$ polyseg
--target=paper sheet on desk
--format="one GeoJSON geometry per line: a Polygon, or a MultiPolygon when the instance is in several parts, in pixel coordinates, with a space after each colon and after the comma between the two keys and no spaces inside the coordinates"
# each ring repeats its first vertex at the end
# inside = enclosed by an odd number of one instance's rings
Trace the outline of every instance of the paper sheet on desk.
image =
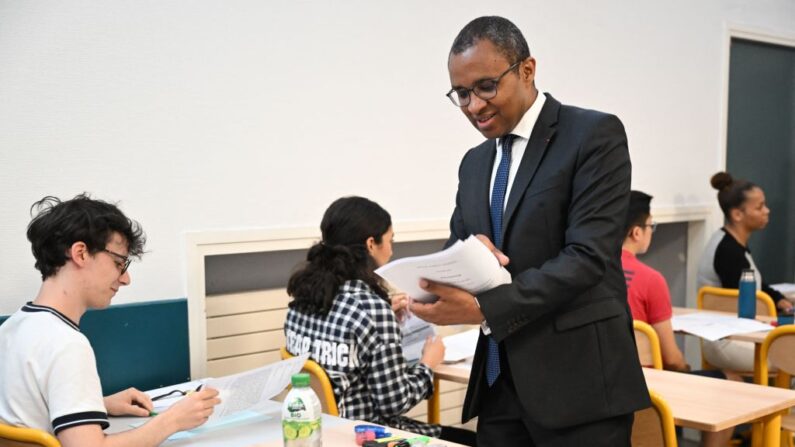
{"type": "MultiPolygon", "coordinates": [[[[255,411],[243,411],[224,418],[206,422],[205,424],[191,430],[177,432],[166,438],[172,441],[190,438],[200,434],[219,429],[230,428],[240,425],[249,424],[255,422],[266,421],[272,417],[255,411]]],[[[143,425],[148,421],[141,421],[130,424],[131,427],[136,428],[143,425]]]]}
{"type": "Polygon", "coordinates": [[[221,403],[216,406],[209,420],[221,419],[239,412],[248,410],[255,411],[267,405],[270,399],[284,390],[290,382],[291,376],[300,372],[309,355],[309,353],[289,359],[278,362],[259,368],[233,375],[218,378],[210,379],[205,382],[206,386],[219,390],[221,403]]]}
{"type": "Polygon", "coordinates": [[[789,299],[795,299],[795,284],[791,283],[780,283],[776,284],[773,284],[769,286],[778,291],[784,295],[789,299]]]}
{"type": "Polygon", "coordinates": [[[425,279],[454,286],[475,294],[489,290],[500,285],[511,283],[511,274],[500,265],[493,253],[473,235],[463,241],[458,241],[453,245],[442,251],[427,255],[403,258],[389,263],[377,269],[376,273],[388,281],[398,289],[406,293],[415,300],[425,302],[432,301],[435,297],[419,287],[420,279],[425,279]]]}
{"type": "Polygon", "coordinates": [[[476,328],[464,332],[444,337],[443,340],[445,347],[444,363],[453,363],[461,361],[474,356],[479,335],[480,329],[476,328]]]}
{"type": "Polygon", "coordinates": [[[770,325],[754,320],[727,316],[706,312],[697,312],[690,314],[672,317],[672,325],[674,331],[680,331],[692,334],[711,341],[715,341],[728,336],[740,334],[764,331],[769,331],[773,329],[770,325]]]}

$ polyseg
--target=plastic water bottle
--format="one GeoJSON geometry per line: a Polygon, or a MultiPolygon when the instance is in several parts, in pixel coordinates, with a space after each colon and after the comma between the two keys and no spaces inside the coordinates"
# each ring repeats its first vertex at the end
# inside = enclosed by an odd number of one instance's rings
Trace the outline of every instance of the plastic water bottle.
{"type": "Polygon", "coordinates": [[[282,410],[282,423],[284,447],[322,447],[321,428],[321,404],[317,396],[310,386],[310,375],[305,373],[292,375],[291,382],[293,387],[284,400],[282,410]]]}
{"type": "Polygon", "coordinates": [[[755,273],[753,269],[743,269],[739,282],[738,315],[738,317],[743,318],[755,319],[756,315],[756,286],[755,273]]]}

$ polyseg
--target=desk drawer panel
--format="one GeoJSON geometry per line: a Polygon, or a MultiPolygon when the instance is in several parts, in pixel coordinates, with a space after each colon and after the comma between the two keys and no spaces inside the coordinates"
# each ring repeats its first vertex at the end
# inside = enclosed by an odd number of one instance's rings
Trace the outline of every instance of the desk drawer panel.
{"type": "Polygon", "coordinates": [[[445,380],[440,380],[440,393],[446,393],[452,391],[462,390],[466,390],[467,386],[466,384],[463,384],[445,380]]]}
{"type": "Polygon", "coordinates": [[[285,338],[282,329],[278,330],[212,339],[208,340],[207,345],[207,354],[208,360],[211,360],[239,355],[251,354],[266,351],[278,350],[285,345],[285,338]]]}
{"type": "MultiPolygon", "coordinates": [[[[467,388],[463,385],[441,380],[440,385],[441,392],[440,397],[440,415],[444,415],[446,410],[451,410],[458,415],[459,419],[452,424],[460,424],[460,417],[467,388]],[[452,390],[445,392],[445,385],[451,385],[452,390]]],[[[427,421],[427,401],[423,401],[411,409],[407,414],[408,417],[423,421],[427,421]]]]}
{"type": "Polygon", "coordinates": [[[208,318],[261,311],[280,309],[286,308],[290,299],[284,288],[263,290],[228,294],[208,296],[206,302],[206,313],[208,318]]]}
{"type": "Polygon", "coordinates": [[[235,315],[211,318],[207,318],[207,338],[210,339],[220,337],[245,334],[271,330],[282,329],[286,317],[287,309],[277,309],[279,310],[266,311],[235,315]]]}
{"type": "Polygon", "coordinates": [[[260,353],[240,356],[225,359],[211,360],[207,362],[207,373],[209,377],[220,377],[241,372],[276,362],[280,360],[280,354],[278,350],[265,352],[260,353]]]}

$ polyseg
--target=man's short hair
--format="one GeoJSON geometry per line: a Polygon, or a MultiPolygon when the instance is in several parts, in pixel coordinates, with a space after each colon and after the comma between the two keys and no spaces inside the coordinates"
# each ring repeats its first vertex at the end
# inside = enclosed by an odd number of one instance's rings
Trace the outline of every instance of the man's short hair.
{"type": "Polygon", "coordinates": [[[138,257],[144,252],[145,236],[139,224],[125,216],[116,205],[92,198],[84,193],[64,202],[54,196],[47,196],[31,205],[31,213],[34,217],[28,226],[27,233],[35,260],[35,268],[41,272],[43,281],[55,274],[70,258],[68,254],[71,246],[76,242],[84,242],[92,254],[104,249],[114,233],[118,233],[126,239],[129,256],[138,257]]]}
{"type": "Polygon", "coordinates": [[[625,222],[625,237],[628,237],[632,229],[636,226],[646,226],[646,221],[650,215],[650,202],[653,197],[640,191],[632,190],[630,193],[630,199],[625,222]]]}
{"type": "Polygon", "coordinates": [[[450,56],[460,54],[476,44],[481,40],[488,40],[492,42],[511,64],[529,58],[530,52],[527,42],[518,27],[506,18],[495,16],[483,16],[475,19],[468,23],[459,33],[454,41],[450,52],[450,56]]]}

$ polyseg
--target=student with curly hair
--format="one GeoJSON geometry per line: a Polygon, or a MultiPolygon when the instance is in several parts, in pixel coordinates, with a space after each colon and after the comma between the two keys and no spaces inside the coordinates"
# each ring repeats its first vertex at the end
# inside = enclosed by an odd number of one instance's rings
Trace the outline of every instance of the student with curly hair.
{"type": "Polygon", "coordinates": [[[80,331],[80,319],[87,309],[106,308],[120,288],[129,285],[131,280],[128,268],[133,257],[141,257],[146,239],[138,223],[128,218],[113,204],[80,195],[71,200],[61,201],[54,197],[46,197],[32,206],[38,212],[28,226],[27,236],[31,244],[37,270],[41,273],[43,282],[37,296],[9,318],[0,328],[0,418],[6,424],[34,428],[53,433],[64,447],[146,447],[159,445],[171,434],[196,427],[206,422],[219,400],[217,390],[207,389],[192,394],[138,428],[107,436],[102,431],[109,426],[108,415],[149,416],[153,406],[147,394],[133,388],[103,398],[93,350],[87,339],[80,331]]]}

